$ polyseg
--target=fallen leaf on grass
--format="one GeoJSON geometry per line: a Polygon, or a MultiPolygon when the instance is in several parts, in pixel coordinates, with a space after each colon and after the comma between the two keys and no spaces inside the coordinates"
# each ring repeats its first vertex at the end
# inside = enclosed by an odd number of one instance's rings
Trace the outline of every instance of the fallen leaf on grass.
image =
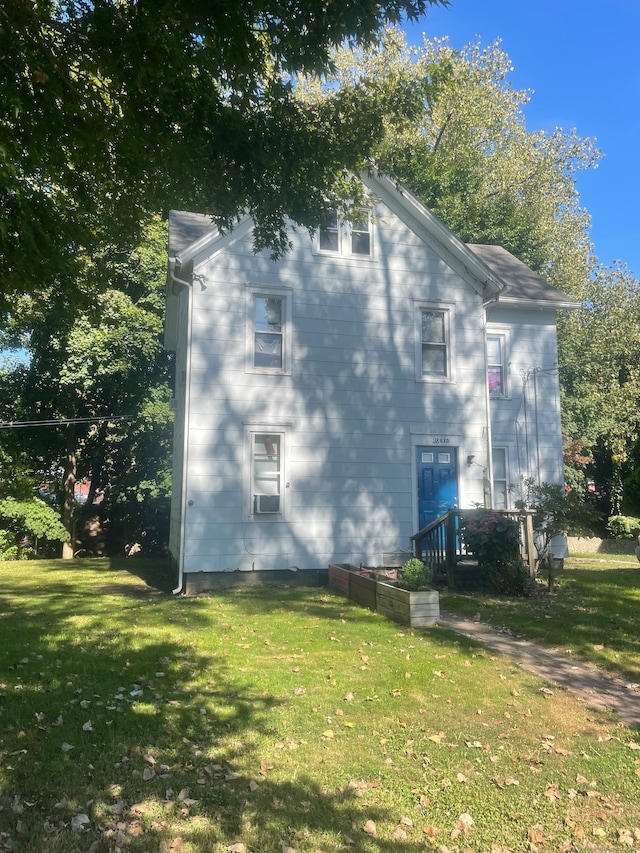
{"type": "Polygon", "coordinates": [[[247,849],[245,844],[241,842],[238,842],[233,844],[226,847],[227,853],[246,853],[246,849],[247,849]]]}
{"type": "Polygon", "coordinates": [[[89,818],[86,814],[80,813],[73,816],[71,820],[71,826],[72,830],[76,831],[80,831],[91,822],[89,818]]]}
{"type": "Polygon", "coordinates": [[[537,829],[531,828],[528,832],[528,839],[531,844],[544,844],[545,840],[544,837],[537,829]]]}
{"type": "Polygon", "coordinates": [[[377,837],[377,830],[375,822],[370,819],[366,821],[363,827],[363,831],[367,834],[372,837],[377,837]]]}
{"type": "Polygon", "coordinates": [[[424,833],[430,841],[434,841],[436,836],[441,830],[440,828],[432,825],[427,825],[422,828],[424,833]]]}
{"type": "Polygon", "coordinates": [[[406,831],[400,827],[397,827],[394,832],[392,836],[394,840],[399,841],[406,841],[408,838],[406,831]]]}
{"type": "Polygon", "coordinates": [[[561,794],[557,783],[552,783],[554,784],[549,784],[547,788],[544,793],[545,796],[552,800],[561,800],[561,794]]]}

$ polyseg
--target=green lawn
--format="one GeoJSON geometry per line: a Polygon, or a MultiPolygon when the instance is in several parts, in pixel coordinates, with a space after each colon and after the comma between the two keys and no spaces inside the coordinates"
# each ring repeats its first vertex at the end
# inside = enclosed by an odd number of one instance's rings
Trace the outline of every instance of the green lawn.
{"type": "Polygon", "coordinates": [[[635,557],[590,555],[565,560],[565,569],[558,575],[556,592],[553,596],[546,595],[546,586],[540,583],[537,595],[526,599],[512,599],[481,595],[464,595],[445,593],[441,594],[441,608],[466,616],[480,615],[481,620],[499,627],[507,627],[517,633],[581,659],[588,660],[634,683],[640,683],[640,565],[635,557]]]}
{"type": "Polygon", "coordinates": [[[252,851],[425,851],[640,850],[640,734],[618,724],[613,716],[588,709],[560,690],[548,691],[539,679],[442,628],[409,632],[322,589],[252,589],[208,597],[176,598],[148,587],[143,578],[159,580],[158,565],[134,561],[80,560],[72,562],[0,563],[0,849],[49,853],[207,853],[252,851]]]}

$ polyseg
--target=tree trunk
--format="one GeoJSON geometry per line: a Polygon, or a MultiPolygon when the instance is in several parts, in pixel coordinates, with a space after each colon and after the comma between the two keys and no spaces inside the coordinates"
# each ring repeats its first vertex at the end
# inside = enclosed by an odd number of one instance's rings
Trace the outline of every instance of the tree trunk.
{"type": "Polygon", "coordinates": [[[69,535],[69,540],[63,543],[62,554],[62,559],[70,559],[74,557],[75,537],[75,494],[76,472],[76,431],[75,424],[70,423],[65,426],[65,435],[66,451],[64,465],[63,488],[62,522],[69,535]]]}

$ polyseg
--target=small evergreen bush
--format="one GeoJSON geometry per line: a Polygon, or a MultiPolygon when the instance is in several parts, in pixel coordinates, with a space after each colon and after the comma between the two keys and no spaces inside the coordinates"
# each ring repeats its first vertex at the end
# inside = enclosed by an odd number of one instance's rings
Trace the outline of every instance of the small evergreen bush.
{"type": "Polygon", "coordinates": [[[401,578],[403,587],[411,591],[425,590],[432,588],[432,573],[430,568],[422,561],[417,558],[411,558],[403,564],[401,571],[401,578]]]}

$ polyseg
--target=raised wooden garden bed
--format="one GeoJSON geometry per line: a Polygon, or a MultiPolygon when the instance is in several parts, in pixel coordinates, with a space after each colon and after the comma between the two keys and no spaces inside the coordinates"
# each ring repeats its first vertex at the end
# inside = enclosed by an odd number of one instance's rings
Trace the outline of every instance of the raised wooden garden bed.
{"type": "Polygon", "coordinates": [[[335,591],[357,604],[378,612],[388,618],[401,624],[413,627],[431,626],[436,624],[440,614],[439,607],[439,594],[436,590],[410,591],[402,589],[389,580],[389,571],[381,571],[382,579],[375,578],[376,570],[367,569],[363,570],[349,564],[331,564],[329,568],[329,586],[335,591]]]}
{"type": "Polygon", "coordinates": [[[440,615],[439,600],[439,594],[437,590],[410,591],[382,582],[377,583],[377,612],[396,622],[413,627],[432,626],[436,624],[440,615]]]}

